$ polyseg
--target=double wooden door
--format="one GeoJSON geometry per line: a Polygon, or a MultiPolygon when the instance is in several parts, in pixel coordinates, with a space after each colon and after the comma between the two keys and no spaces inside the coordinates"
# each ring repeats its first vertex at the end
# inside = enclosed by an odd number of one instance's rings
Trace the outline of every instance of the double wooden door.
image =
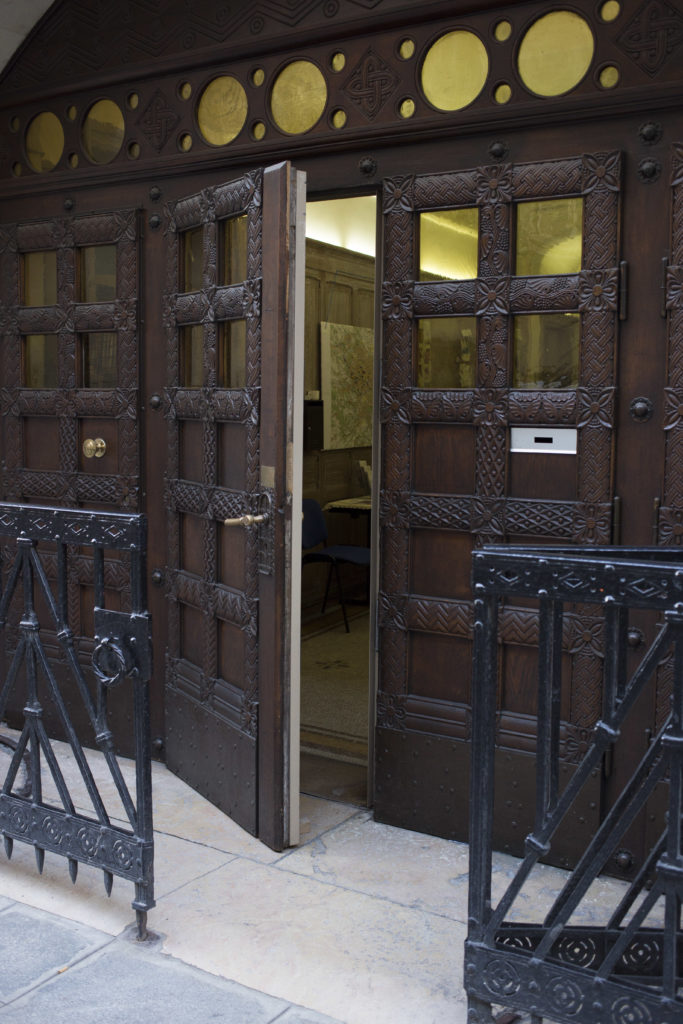
{"type": "MultiPolygon", "coordinates": [[[[590,151],[547,159],[496,160],[454,172],[393,175],[381,187],[383,232],[381,373],[376,406],[382,433],[374,474],[378,487],[377,685],[374,802],[378,819],[464,840],[467,828],[472,621],[469,568],[473,548],[489,542],[678,544],[683,533],[680,464],[680,266],[683,262],[681,150],[674,147],[669,167],[636,187],[637,154],[596,146],[590,151]]],[[[50,196],[1,236],[3,341],[3,498],[16,501],[146,510],[150,518],[150,603],[155,627],[155,732],[171,768],[274,848],[296,840],[296,566],[298,555],[297,427],[301,402],[294,319],[301,263],[302,178],[285,165],[184,195],[180,183],[152,192],[142,214],[123,189],[118,212],[50,214],[50,196]]],[[[528,830],[533,804],[536,612],[522,604],[503,610],[500,653],[504,668],[497,731],[500,806],[498,845],[516,852],[528,830]]],[[[601,624],[577,606],[564,639],[563,771],[570,775],[601,709],[601,624]]],[[[629,765],[616,763],[595,777],[569,829],[561,857],[569,862],[579,847],[574,837],[593,831],[629,765]]],[[[667,666],[662,666],[660,682],[631,738],[634,760],[667,706],[667,666]]],[[[125,579],[116,563],[107,566],[107,590],[125,607],[125,579]]],[[[70,589],[76,631],[85,606],[76,573],[70,589]]]]}

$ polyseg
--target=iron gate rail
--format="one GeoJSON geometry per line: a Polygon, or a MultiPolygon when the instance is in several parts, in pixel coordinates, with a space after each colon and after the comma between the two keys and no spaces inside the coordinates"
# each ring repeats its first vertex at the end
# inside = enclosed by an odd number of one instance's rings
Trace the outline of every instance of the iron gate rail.
{"type": "Polygon", "coordinates": [[[565,1024],[678,1024],[683,1021],[683,944],[680,915],[683,892],[683,853],[681,847],[681,812],[683,808],[683,562],[664,549],[587,549],[488,547],[474,554],[472,574],[475,602],[469,924],[465,950],[465,980],[471,1024],[487,1024],[494,1019],[493,1006],[530,1013],[532,1022],[549,1020],[565,1024]],[[501,599],[513,596],[538,600],[539,627],[535,821],[516,874],[503,896],[492,906],[492,844],[496,702],[498,681],[498,612],[501,599]],[[673,657],[673,691],[670,713],[543,919],[529,924],[510,920],[513,905],[540,859],[550,852],[555,834],[587,780],[618,741],[621,727],[643,689],[668,653],[673,657]],[[604,618],[602,711],[585,753],[564,790],[559,783],[562,622],[565,602],[601,605],[604,618]],[[569,923],[587,892],[618,846],[621,838],[658,785],[668,783],[668,816],[664,830],[602,928],[569,923]],[[629,611],[633,608],[658,610],[662,621],[656,637],[629,679],[625,668],[629,611]]]}
{"type": "Polygon", "coordinates": [[[7,856],[11,857],[15,840],[34,845],[38,869],[42,872],[46,850],[67,858],[72,882],[76,881],[79,862],[102,869],[106,892],[110,895],[114,874],[135,884],[134,900],[139,938],[146,936],[147,912],[154,904],[150,718],[148,685],[151,675],[150,619],[146,609],[146,517],[138,515],[0,504],[0,536],[17,542],[4,571],[0,596],[0,629],[10,626],[16,630],[17,644],[7,656],[7,669],[0,683],[0,722],[4,719],[11,694],[23,704],[23,725],[0,794],[0,826],[7,856]],[[113,822],[69,714],[54,662],[49,660],[44,644],[46,629],[59,644],[61,668],[65,666],[83,703],[92,732],[92,743],[104,756],[127,820],[124,825],[113,822]],[[91,670],[83,665],[83,649],[91,645],[75,636],[70,626],[67,587],[70,559],[85,549],[91,561],[94,598],[94,631],[91,670]],[[109,724],[108,698],[128,678],[133,686],[135,745],[135,795],[131,794],[114,751],[114,738],[109,724]],[[59,749],[49,738],[42,718],[46,699],[56,711],[79,771],[77,783],[85,785],[93,814],[78,809],[59,759],[59,749]],[[130,612],[105,608],[105,555],[107,551],[130,565],[130,612]],[[27,795],[17,782],[24,760],[29,759],[31,792],[27,795]],[[49,777],[59,796],[44,797],[43,784],[49,777]],[[54,568],[56,560],[56,582],[50,586],[48,563],[54,568]],[[45,611],[41,623],[37,612],[38,600],[45,611]]]}

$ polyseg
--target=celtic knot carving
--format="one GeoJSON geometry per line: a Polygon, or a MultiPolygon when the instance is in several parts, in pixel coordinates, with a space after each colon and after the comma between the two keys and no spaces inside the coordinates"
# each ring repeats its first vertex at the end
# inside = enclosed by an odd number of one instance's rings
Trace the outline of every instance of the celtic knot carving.
{"type": "Polygon", "coordinates": [[[412,212],[414,208],[414,175],[401,178],[387,179],[383,191],[383,213],[388,214],[407,212],[412,212]]]}
{"type": "Polygon", "coordinates": [[[618,286],[618,269],[613,269],[592,271],[586,270],[582,271],[579,278],[579,307],[581,311],[601,312],[608,311],[613,311],[617,310],[618,286]]]}
{"type": "Polygon", "coordinates": [[[342,89],[369,120],[373,120],[379,113],[398,85],[399,78],[389,65],[369,48],[354,69],[342,89]]]}
{"type": "Polygon", "coordinates": [[[398,730],[406,730],[406,699],[405,695],[387,693],[380,690],[377,696],[377,727],[398,730]]]}
{"type": "Polygon", "coordinates": [[[620,179],[621,157],[619,153],[606,153],[604,154],[587,154],[583,156],[583,189],[586,194],[595,191],[619,191],[620,185],[620,179]]]}
{"type": "Polygon", "coordinates": [[[157,89],[139,118],[137,122],[146,138],[157,152],[161,152],[178,123],[180,119],[177,113],[168,103],[162,92],[157,89]]]}
{"type": "Polygon", "coordinates": [[[617,38],[617,44],[641,69],[652,77],[657,73],[669,57],[683,42],[683,18],[678,10],[664,0],[651,0],[639,9],[623,31],[617,38]]]}

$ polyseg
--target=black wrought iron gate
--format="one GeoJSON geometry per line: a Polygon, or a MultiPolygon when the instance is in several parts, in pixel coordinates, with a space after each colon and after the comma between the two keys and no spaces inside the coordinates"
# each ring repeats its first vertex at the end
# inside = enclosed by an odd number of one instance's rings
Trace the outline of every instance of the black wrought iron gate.
{"type": "Polygon", "coordinates": [[[532,1022],[549,1020],[566,1024],[672,1024],[683,1021],[683,947],[680,916],[683,891],[683,852],[681,844],[681,814],[683,807],[683,565],[663,549],[523,549],[490,547],[474,555],[475,641],[469,927],[465,959],[465,979],[471,1024],[493,1021],[494,1007],[530,1012],[532,1022]],[[496,696],[498,682],[498,612],[501,599],[512,596],[538,601],[539,637],[535,823],[525,842],[525,854],[511,883],[492,906],[492,826],[494,811],[494,759],[496,696]],[[592,838],[558,896],[548,902],[540,921],[520,921],[514,905],[541,859],[549,854],[560,827],[589,779],[619,742],[620,732],[644,688],[669,656],[672,660],[672,708],[629,781],[592,838]],[[602,607],[603,666],[603,710],[571,779],[562,787],[559,770],[563,617],[568,601],[602,607]],[[586,926],[573,917],[634,819],[661,785],[669,791],[667,823],[635,878],[614,901],[604,921],[586,926]],[[630,611],[647,607],[659,613],[662,625],[629,679],[625,669],[630,611]]]}
{"type": "Polygon", "coordinates": [[[138,937],[145,938],[147,911],[154,906],[150,727],[148,685],[151,674],[150,620],[147,612],[145,581],[146,525],[145,516],[0,504],[0,534],[6,545],[0,599],[0,625],[6,637],[5,668],[0,685],[0,721],[4,720],[8,706],[23,708],[23,716],[0,794],[0,826],[7,856],[11,857],[15,839],[34,846],[38,869],[42,871],[46,850],[67,858],[72,881],[76,881],[79,862],[102,869],[107,895],[111,892],[114,874],[134,883],[138,937]],[[135,780],[131,782],[116,755],[107,702],[120,684],[132,686],[135,739],[135,780]],[[122,822],[118,824],[97,785],[90,757],[76,732],[64,693],[64,679],[80,700],[92,731],[86,746],[99,750],[116,788],[122,822]],[[70,559],[78,558],[81,576],[84,560],[92,570],[91,586],[84,591],[93,595],[93,637],[75,636],[70,624],[68,589],[70,559]],[[130,609],[106,608],[105,564],[113,562],[130,575],[130,609]],[[76,767],[67,771],[60,745],[49,738],[43,718],[47,703],[69,746],[76,767]],[[58,656],[46,652],[47,637],[58,656]]]}

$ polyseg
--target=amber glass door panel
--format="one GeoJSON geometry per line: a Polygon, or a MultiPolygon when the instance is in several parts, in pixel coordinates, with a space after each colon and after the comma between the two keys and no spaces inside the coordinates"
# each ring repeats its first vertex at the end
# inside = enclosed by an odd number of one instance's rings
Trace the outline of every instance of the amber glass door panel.
{"type": "MultiPolygon", "coordinates": [[[[618,277],[619,155],[602,155],[402,178],[385,183],[382,390],[381,555],[376,812],[380,819],[463,839],[467,837],[472,619],[470,568],[472,552],[482,545],[504,541],[610,543],[612,523],[612,452],[618,277]],[[558,453],[548,454],[549,426],[559,432],[558,453]],[[528,431],[529,452],[512,441],[520,427],[528,431]]],[[[498,846],[519,852],[534,794],[527,789],[533,774],[535,677],[531,670],[538,627],[534,607],[505,607],[501,637],[505,671],[499,706],[501,797],[498,846]]],[[[566,663],[570,695],[562,728],[567,741],[597,720],[600,658],[567,636],[566,663]]],[[[599,779],[589,801],[596,805],[581,827],[593,828],[599,813],[599,779]]],[[[571,857],[573,821],[568,828],[561,857],[571,857]]],[[[593,626],[576,611],[575,626],[589,635],[593,626]]]]}

